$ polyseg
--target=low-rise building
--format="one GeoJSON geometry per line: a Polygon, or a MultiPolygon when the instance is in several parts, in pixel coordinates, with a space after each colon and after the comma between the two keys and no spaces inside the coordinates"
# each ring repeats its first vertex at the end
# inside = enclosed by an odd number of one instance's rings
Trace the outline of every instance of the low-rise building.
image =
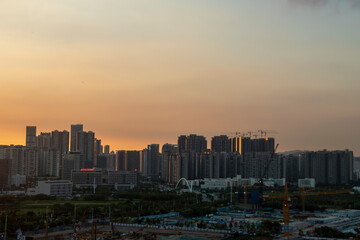
{"type": "Polygon", "coordinates": [[[211,189],[209,190],[224,189],[228,187],[228,185],[226,179],[205,179],[202,181],[201,188],[204,189],[211,189]]]}
{"type": "Polygon", "coordinates": [[[263,179],[263,182],[264,186],[270,187],[281,186],[285,186],[286,180],[285,178],[280,178],[282,179],[263,179]]]}
{"type": "Polygon", "coordinates": [[[21,185],[25,185],[26,183],[26,176],[24,175],[16,174],[14,175],[13,175],[10,177],[11,181],[11,185],[13,185],[17,187],[19,187],[21,185]]]}
{"type": "Polygon", "coordinates": [[[33,188],[29,188],[27,194],[30,195],[44,194],[49,196],[62,197],[71,197],[72,195],[72,185],[71,181],[65,180],[48,180],[46,181],[39,181],[37,187],[33,188]]]}
{"type": "Polygon", "coordinates": [[[314,188],[315,186],[315,179],[313,178],[307,178],[303,179],[298,179],[298,187],[301,188],[314,188]]]}
{"type": "MultiPolygon", "coordinates": [[[[85,187],[102,186],[106,186],[106,185],[115,187],[115,184],[122,184],[120,186],[125,187],[125,185],[138,185],[138,173],[130,171],[116,171],[101,169],[81,169],[79,170],[72,170],[72,174],[71,176],[72,182],[75,187],[85,187]]],[[[133,186],[130,187],[133,188],[133,186]]]]}

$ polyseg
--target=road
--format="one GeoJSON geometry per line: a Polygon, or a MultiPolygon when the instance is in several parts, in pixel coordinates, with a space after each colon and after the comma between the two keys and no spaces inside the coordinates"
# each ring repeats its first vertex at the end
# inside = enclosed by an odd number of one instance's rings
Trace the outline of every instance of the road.
{"type": "MultiPolygon", "coordinates": [[[[137,233],[133,235],[128,233],[126,236],[121,236],[112,239],[132,239],[130,238],[136,239],[142,236],[147,235],[160,235],[164,236],[175,235],[185,235],[197,237],[203,237],[210,240],[214,239],[220,239],[225,237],[225,233],[212,232],[192,230],[174,229],[149,228],[144,227],[130,226],[122,226],[116,225],[114,227],[116,232],[133,232],[137,233]]],[[[52,232],[48,234],[48,240],[65,239],[71,239],[73,232],[72,230],[64,230],[66,231],[52,232]]],[[[97,226],[98,237],[104,232],[111,232],[111,226],[108,225],[104,226],[97,226]]],[[[86,228],[81,228],[79,232],[81,234],[91,234],[91,227],[86,228]]],[[[36,234],[28,237],[32,237],[35,239],[45,239],[45,234],[36,234]]]]}

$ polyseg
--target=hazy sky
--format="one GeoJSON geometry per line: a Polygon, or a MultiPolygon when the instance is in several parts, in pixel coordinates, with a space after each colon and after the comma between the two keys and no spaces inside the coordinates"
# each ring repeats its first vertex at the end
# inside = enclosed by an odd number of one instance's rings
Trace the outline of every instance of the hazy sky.
{"type": "Polygon", "coordinates": [[[104,144],[110,144],[113,149],[141,149],[151,143],[176,143],[178,134],[198,133],[206,136],[210,143],[211,136],[228,132],[263,129],[277,130],[275,137],[281,151],[299,149],[351,149],[360,155],[360,0],[267,0],[218,0],[181,0],[175,1],[123,0],[41,0],[25,1],[0,0],[0,144],[25,144],[25,125],[37,125],[38,132],[43,131],[70,129],[70,123],[83,123],[85,130],[93,130],[104,144]]]}

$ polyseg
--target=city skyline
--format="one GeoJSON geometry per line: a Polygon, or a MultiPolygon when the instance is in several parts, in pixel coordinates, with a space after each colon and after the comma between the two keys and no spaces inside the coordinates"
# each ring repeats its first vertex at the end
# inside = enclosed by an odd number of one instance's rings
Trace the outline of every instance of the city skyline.
{"type": "Polygon", "coordinates": [[[69,126],[77,122],[84,123],[86,130],[92,130],[113,149],[141,149],[152,143],[176,143],[177,135],[193,133],[206,136],[209,141],[212,136],[235,131],[265,129],[275,130],[279,133],[274,136],[279,144],[279,151],[295,150],[348,149],[360,156],[360,127],[360,113],[357,107],[360,103],[360,61],[360,32],[355,30],[360,23],[360,10],[358,1],[319,0],[315,1],[284,0],[263,2],[249,1],[180,1],[176,2],[160,1],[155,3],[147,1],[109,1],[105,3],[97,1],[39,1],[32,3],[25,1],[1,1],[0,6],[2,21],[0,25],[1,39],[0,101],[4,103],[0,124],[0,144],[24,144],[25,126],[37,125],[39,131],[48,132],[54,129],[70,131],[69,126]]]}
{"type": "MultiPolygon", "coordinates": [[[[277,132],[272,130],[258,130],[256,131],[245,131],[223,132],[209,136],[205,136],[201,134],[197,133],[188,133],[178,134],[172,141],[164,142],[149,142],[139,148],[135,148],[115,147],[105,142],[101,137],[97,136],[94,140],[94,145],[96,141],[100,141],[99,143],[104,151],[106,146],[110,147],[111,152],[124,151],[140,151],[147,148],[150,144],[157,144],[161,146],[165,146],[167,144],[178,145],[181,137],[193,136],[202,138],[205,137],[205,142],[207,142],[207,149],[212,150],[216,148],[213,144],[212,140],[217,137],[218,138],[224,137],[228,138],[229,149],[225,151],[230,151],[231,145],[230,143],[232,138],[236,138],[240,137],[252,139],[272,139],[273,147],[275,147],[276,142],[276,150],[280,146],[276,139],[277,132]]],[[[69,129],[51,129],[47,131],[37,131],[39,130],[37,126],[26,126],[25,136],[24,140],[25,144],[21,143],[17,144],[11,143],[5,143],[0,145],[15,145],[13,146],[19,145],[29,147],[36,146],[36,138],[43,136],[43,134],[50,136],[50,134],[55,132],[60,133],[57,131],[63,131],[67,133],[67,140],[69,147],[69,153],[77,150],[71,150],[72,135],[69,134],[73,128],[79,128],[80,133],[87,135],[89,133],[93,135],[97,132],[86,128],[83,123],[70,124],[69,129]],[[34,145],[28,145],[28,132],[30,128],[33,139],[34,145]]],[[[340,150],[354,150],[346,148],[342,149],[338,148],[332,149],[327,148],[319,149],[305,149],[295,148],[290,150],[277,150],[278,153],[282,152],[301,151],[315,151],[328,150],[333,151],[340,150]]],[[[74,135],[78,135],[75,131],[74,135]]]]}

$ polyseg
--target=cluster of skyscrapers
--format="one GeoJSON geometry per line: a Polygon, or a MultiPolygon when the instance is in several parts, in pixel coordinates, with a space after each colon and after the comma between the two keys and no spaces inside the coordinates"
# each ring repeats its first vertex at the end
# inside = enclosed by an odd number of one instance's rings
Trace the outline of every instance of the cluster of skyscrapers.
{"type": "Polygon", "coordinates": [[[103,147],[100,139],[95,138],[95,133],[91,131],[84,131],[82,124],[71,125],[71,132],[61,131],[43,132],[37,135],[35,126],[26,126],[26,146],[0,146],[0,168],[2,172],[0,180],[1,185],[14,184],[13,176],[38,177],[54,177],[66,180],[71,180],[74,171],[101,169],[113,172],[133,172],[141,175],[145,178],[151,180],[162,180],[169,183],[174,183],[182,178],[191,179],[218,178],[231,178],[240,175],[244,178],[285,178],[289,181],[296,181],[301,178],[315,178],[318,184],[345,184],[353,180],[353,153],[347,150],[338,151],[301,152],[285,155],[276,153],[275,139],[264,137],[257,138],[247,137],[230,137],[223,135],[212,137],[210,150],[205,137],[194,134],[179,136],[177,144],[164,144],[160,150],[159,144],[152,144],[141,150],[121,150],[110,152],[110,145],[103,147]]]}
{"type": "MultiPolygon", "coordinates": [[[[95,133],[91,131],[84,131],[82,124],[71,125],[71,135],[67,130],[61,131],[55,130],[51,132],[41,132],[38,136],[36,132],[36,126],[26,126],[26,145],[4,145],[0,146],[0,162],[4,176],[8,176],[7,178],[3,177],[2,184],[7,183],[11,184],[13,182],[11,177],[17,176],[36,177],[42,176],[55,177],[62,177],[70,174],[65,170],[73,167],[67,165],[70,161],[72,166],[78,166],[78,168],[92,168],[96,166],[97,156],[104,154],[100,139],[95,139],[95,133]]],[[[105,152],[109,153],[110,147],[106,144],[105,152]]]]}

